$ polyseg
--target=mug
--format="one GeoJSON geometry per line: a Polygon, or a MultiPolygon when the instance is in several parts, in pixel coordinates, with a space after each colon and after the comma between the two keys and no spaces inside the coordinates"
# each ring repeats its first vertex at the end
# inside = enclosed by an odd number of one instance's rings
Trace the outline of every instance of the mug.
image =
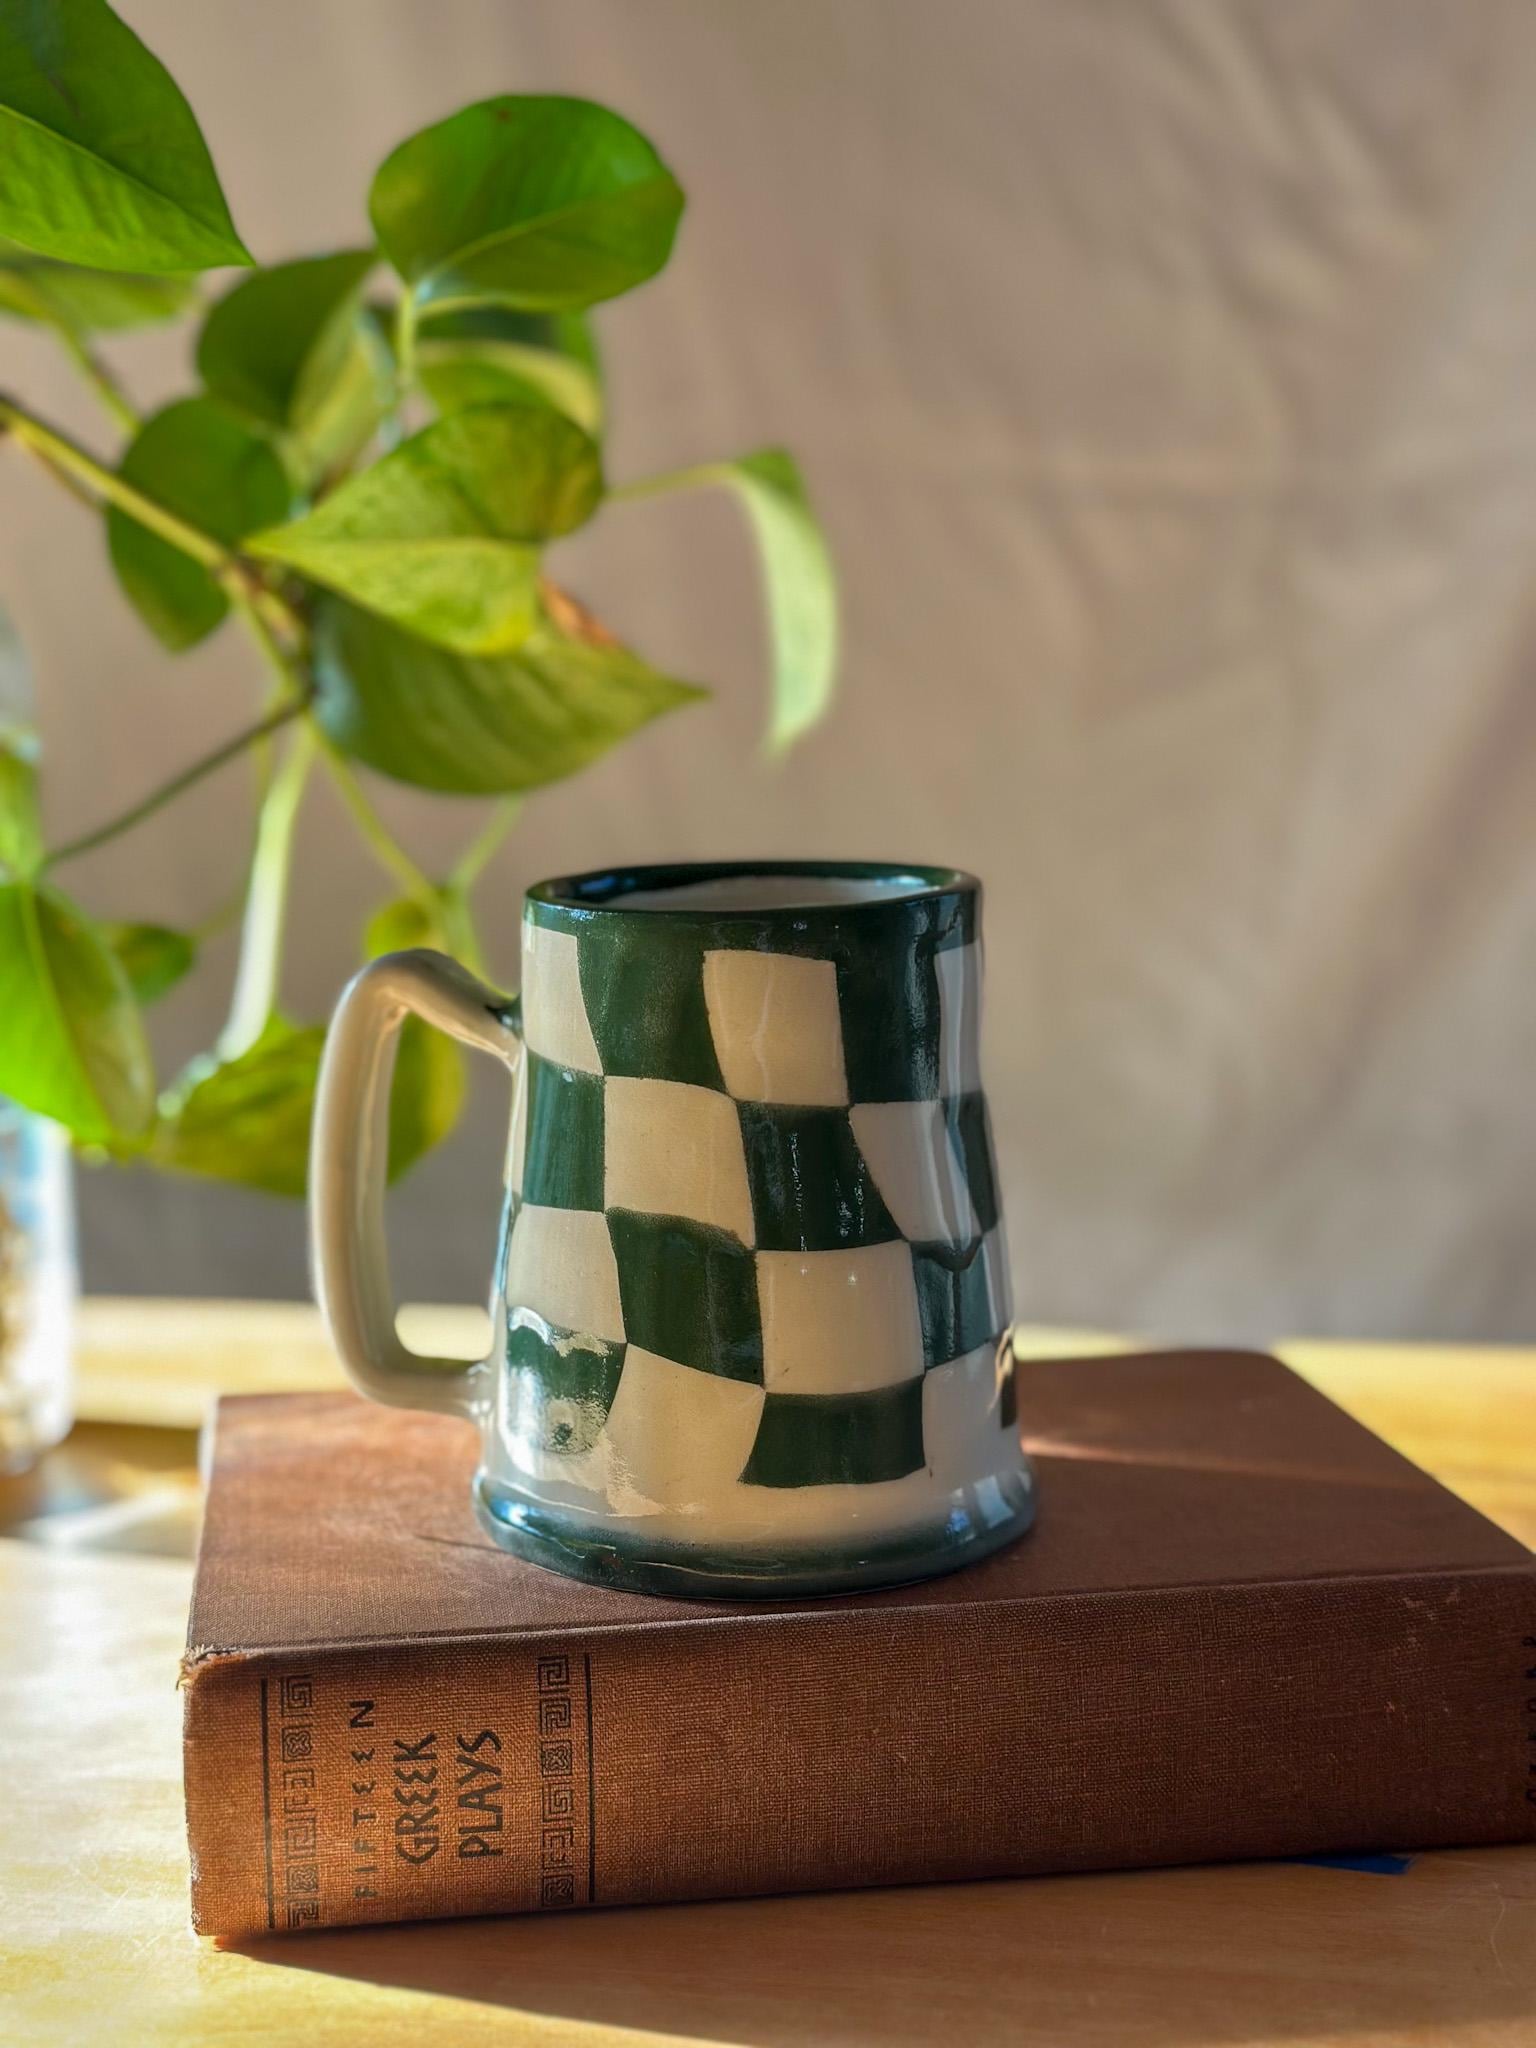
{"type": "Polygon", "coordinates": [[[330,1028],[318,1089],[311,1182],[316,1289],[337,1351],[356,1387],[376,1400],[470,1417],[482,1433],[474,1496],[483,1526],[507,1550],[569,1575],[648,1593],[772,1597],[914,1581],[981,1558],[1023,1532],[1034,1516],[1034,1475],[1020,1440],[997,1175],[978,1065],[980,885],[953,869],[791,861],[635,868],[544,881],[524,901],[521,998],[501,996],[441,954],[419,949],[376,959],[347,987],[330,1028]],[[396,1336],[383,1230],[389,1082],[397,1031],[410,1013],[507,1063],[514,1095],[490,1357],[475,1364],[416,1356],[396,1336]]]}

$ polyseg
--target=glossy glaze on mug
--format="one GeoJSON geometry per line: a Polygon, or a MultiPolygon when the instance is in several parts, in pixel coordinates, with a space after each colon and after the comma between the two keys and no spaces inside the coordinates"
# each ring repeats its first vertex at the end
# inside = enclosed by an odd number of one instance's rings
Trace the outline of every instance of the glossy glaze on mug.
{"type": "Polygon", "coordinates": [[[561,1569],[658,1590],[774,1593],[916,1578],[983,1554],[1028,1526],[1033,1488],[1016,1421],[1006,1256],[978,1054],[980,967],[977,884],[951,871],[782,863],[568,878],[530,892],[523,929],[522,1059],[514,1103],[496,1354],[478,1502],[497,1538],[561,1569]]]}

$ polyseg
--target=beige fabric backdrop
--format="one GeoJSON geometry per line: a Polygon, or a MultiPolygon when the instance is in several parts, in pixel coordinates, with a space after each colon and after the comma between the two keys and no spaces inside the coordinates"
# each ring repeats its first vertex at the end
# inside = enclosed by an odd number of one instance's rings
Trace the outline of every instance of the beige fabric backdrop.
{"type": "MultiPolygon", "coordinates": [[[[837,713],[784,770],[756,758],[763,673],[749,554],[726,503],[616,510],[567,557],[575,584],[644,647],[720,693],[532,805],[486,890],[505,966],[521,882],[573,864],[782,851],[954,860],[986,877],[990,953],[988,1062],[1023,1310],[1201,1337],[1311,1331],[1536,1335],[1530,1189],[1536,1145],[1536,693],[1536,10],[1525,0],[1185,0],[202,0],[123,0],[198,106],[247,240],[265,256],[354,242],[370,167],[407,130],[492,90],[564,88],[612,101],[661,141],[693,198],[672,271],[607,314],[619,477],[782,438],[802,454],[843,565],[848,657],[837,713]]],[[[126,611],[80,512],[5,464],[0,580],[39,652],[58,832],[82,829],[248,716],[255,678],[233,635],[172,665],[126,611]]],[[[303,1289],[301,1220],[280,1204],[196,1185],[92,1175],[83,1192],[88,1277],[98,1286],[257,1293],[303,1289]]],[[[403,1285],[421,1297],[479,1295],[489,1262],[503,1101],[488,1075],[467,1128],[397,1199],[403,1285]]],[[[195,921],[232,881],[243,837],[237,772],[72,875],[100,911],[195,921]]],[[[304,820],[288,1004],[321,1014],[380,882],[320,793],[304,820]]],[[[6,333],[7,377],[92,435],[98,429],[39,347],[6,333]]],[[[440,864],[473,814],[387,791],[389,814],[440,864]]],[[[227,957],[163,1016],[168,1059],[214,1028],[227,957]]],[[[177,389],[178,354],[158,337],[118,351],[148,396],[177,389]]]]}

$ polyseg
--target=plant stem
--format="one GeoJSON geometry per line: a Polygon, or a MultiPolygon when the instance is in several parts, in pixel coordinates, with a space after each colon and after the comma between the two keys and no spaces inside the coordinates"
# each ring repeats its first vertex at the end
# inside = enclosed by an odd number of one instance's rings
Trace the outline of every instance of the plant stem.
{"type": "Polygon", "coordinates": [[[256,1042],[272,1013],[276,998],[283,925],[295,825],[304,788],[313,765],[316,749],[315,728],[307,721],[298,728],[262,802],[244,916],[239,962],[227,1020],[217,1044],[221,1060],[238,1058],[256,1042]]]}
{"type": "Polygon", "coordinates": [[[416,335],[417,311],[414,293],[407,289],[401,296],[396,311],[394,346],[397,388],[397,402],[408,393],[415,381],[416,367],[416,335]]]}
{"type": "Polygon", "coordinates": [[[474,923],[470,901],[463,889],[451,884],[442,895],[442,909],[444,937],[450,951],[473,973],[484,979],[490,979],[489,972],[474,923]]]}
{"type": "Polygon", "coordinates": [[[61,473],[87,485],[98,498],[105,500],[218,576],[239,570],[226,546],[155,503],[68,439],[9,400],[0,398],[0,433],[10,433],[20,445],[37,454],[61,473]]]}
{"type": "MultiPolygon", "coordinates": [[[[286,649],[278,639],[266,615],[247,591],[232,591],[231,605],[271,672],[274,686],[267,699],[269,710],[293,698],[307,706],[313,699],[316,689],[301,656],[286,649]]],[[[269,737],[258,742],[252,753],[259,828],[261,806],[265,801],[272,781],[273,747],[269,737]]]]}
{"type": "Polygon", "coordinates": [[[81,505],[94,514],[100,514],[102,502],[73,475],[57,467],[37,449],[24,446],[24,452],[33,458],[41,470],[81,505]]]}
{"type": "MultiPolygon", "coordinates": [[[[217,1045],[221,1059],[235,1059],[257,1041],[275,1006],[294,831],[301,799],[316,757],[319,735],[307,717],[275,774],[270,773],[270,748],[258,756],[259,803],[256,838],[246,890],[239,955],[229,1012],[217,1045]]],[[[314,698],[314,684],[300,656],[283,645],[253,591],[231,591],[232,604],[272,674],[275,700],[306,710],[314,698]]]]}
{"type": "Polygon", "coordinates": [[[361,835],[382,866],[398,880],[408,896],[438,907],[439,893],[425,873],[393,837],[371,804],[347,761],[322,733],[321,739],[327,771],[351,814],[361,835]]]}
{"type": "Polygon", "coordinates": [[[8,433],[77,498],[99,511],[104,503],[111,504],[210,571],[234,605],[301,635],[303,622],[284,597],[261,582],[258,572],[218,541],[152,501],[67,438],[8,400],[0,398],[0,436],[8,433]]]}
{"type": "Polygon", "coordinates": [[[141,423],[139,414],[116,379],[101,360],[80,337],[68,328],[60,327],[55,330],[64,349],[103,408],[116,425],[130,435],[136,433],[141,423]]]}
{"type": "MultiPolygon", "coordinates": [[[[395,839],[369,801],[350,765],[321,729],[311,723],[309,728],[322,756],[326,770],[350,812],[362,838],[383,867],[413,899],[438,907],[440,894],[429,878],[395,839]]],[[[236,598],[235,603],[275,676],[285,687],[304,690],[306,701],[313,701],[313,682],[299,673],[293,658],[283,649],[269,625],[252,603],[236,598]]]]}
{"type": "Polygon", "coordinates": [[[454,888],[467,893],[503,840],[521,810],[521,798],[509,797],[500,800],[495,806],[488,821],[481,831],[469,844],[453,868],[450,880],[454,888]]]}
{"type": "MultiPolygon", "coordinates": [[[[314,696],[314,687],[302,664],[302,656],[285,648],[277,636],[267,609],[248,591],[231,592],[232,605],[246,627],[274,678],[280,695],[294,695],[307,703],[314,696]]],[[[290,613],[291,623],[300,635],[304,633],[303,622],[290,613]]]]}
{"type": "Polygon", "coordinates": [[[285,704],[197,760],[132,807],[102,825],[48,853],[43,864],[45,871],[96,847],[130,829],[197,782],[218,769],[247,748],[279,729],[306,708],[303,697],[285,704]]]}
{"type": "Polygon", "coordinates": [[[243,877],[240,887],[213,911],[188,930],[188,936],[200,947],[223,932],[240,917],[246,898],[245,882],[243,877]]]}
{"type": "Polygon", "coordinates": [[[631,500],[722,482],[722,470],[729,468],[724,464],[702,464],[628,482],[608,489],[607,496],[613,500],[631,500]]]}

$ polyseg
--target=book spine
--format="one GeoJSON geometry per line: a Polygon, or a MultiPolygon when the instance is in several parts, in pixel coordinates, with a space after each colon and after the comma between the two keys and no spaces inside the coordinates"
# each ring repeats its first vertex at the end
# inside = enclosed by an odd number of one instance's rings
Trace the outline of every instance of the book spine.
{"type": "Polygon", "coordinates": [[[1536,1836],[1528,1770],[1536,1574],[1513,1570],[1054,1598],[984,1606],[818,1608],[614,1630],[193,1657],[187,1672],[185,1758],[195,1926],[226,1938],[360,1922],[1247,1857],[1478,1844],[1536,1836]]]}

